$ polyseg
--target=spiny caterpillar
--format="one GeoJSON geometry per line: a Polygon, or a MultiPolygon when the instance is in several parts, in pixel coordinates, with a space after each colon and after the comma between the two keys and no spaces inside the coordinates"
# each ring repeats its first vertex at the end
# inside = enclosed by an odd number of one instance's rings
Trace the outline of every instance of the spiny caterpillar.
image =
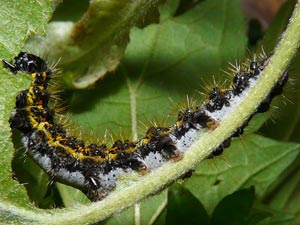
{"type": "MultiPolygon", "coordinates": [[[[52,179],[79,189],[86,194],[90,200],[95,201],[102,199],[115,189],[118,178],[121,174],[136,172],[142,175],[161,166],[166,162],[180,160],[188,149],[201,133],[211,131],[239,105],[257,81],[261,73],[269,62],[269,58],[264,55],[260,57],[258,61],[249,62],[236,70],[231,86],[227,89],[216,87],[209,93],[205,102],[200,106],[189,107],[179,111],[176,123],[168,127],[150,127],[142,139],[135,141],[123,141],[117,140],[110,148],[105,145],[91,144],[87,145],[81,140],[68,134],[64,126],[55,122],[55,111],[47,106],[51,96],[47,87],[53,73],[44,60],[37,56],[22,51],[12,62],[3,60],[5,67],[15,74],[20,71],[31,75],[32,79],[31,86],[27,89],[20,92],[16,98],[16,106],[12,113],[9,121],[11,128],[19,130],[22,134],[22,141],[27,153],[52,179]]],[[[255,114],[267,111],[271,101],[275,96],[282,93],[282,89],[289,77],[285,71],[270,92],[246,121],[230,136],[212,152],[209,158],[219,155],[230,145],[231,138],[240,136],[250,120],[255,114]]]]}

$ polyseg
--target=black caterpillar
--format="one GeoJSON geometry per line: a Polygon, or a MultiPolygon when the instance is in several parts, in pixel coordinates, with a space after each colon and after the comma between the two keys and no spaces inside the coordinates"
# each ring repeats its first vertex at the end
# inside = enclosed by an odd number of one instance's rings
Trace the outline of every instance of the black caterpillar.
{"type": "MultiPolygon", "coordinates": [[[[55,122],[55,111],[47,106],[51,95],[48,90],[48,85],[53,72],[44,60],[37,56],[22,51],[11,63],[3,60],[4,65],[14,74],[20,71],[31,75],[32,79],[31,86],[27,89],[20,92],[16,98],[16,107],[12,112],[9,122],[12,129],[19,130],[22,134],[22,141],[28,155],[50,176],[52,180],[61,182],[79,189],[86,194],[90,200],[95,201],[102,199],[115,189],[118,178],[122,174],[136,171],[142,174],[159,167],[168,160],[179,161],[201,132],[215,129],[218,125],[242,100],[247,94],[249,89],[254,86],[261,73],[269,62],[269,58],[265,56],[260,57],[259,61],[253,61],[246,65],[246,69],[237,69],[230,88],[226,89],[216,87],[209,93],[205,102],[200,106],[191,107],[179,111],[176,123],[168,127],[150,127],[142,139],[135,141],[123,141],[117,140],[110,148],[105,145],[91,144],[87,145],[81,140],[76,137],[68,135],[64,126],[55,122]]],[[[286,71],[274,86],[268,95],[260,104],[255,111],[237,130],[212,152],[209,158],[219,155],[230,145],[231,138],[240,136],[250,120],[255,114],[267,111],[273,98],[282,93],[282,89],[289,77],[286,71]]]]}

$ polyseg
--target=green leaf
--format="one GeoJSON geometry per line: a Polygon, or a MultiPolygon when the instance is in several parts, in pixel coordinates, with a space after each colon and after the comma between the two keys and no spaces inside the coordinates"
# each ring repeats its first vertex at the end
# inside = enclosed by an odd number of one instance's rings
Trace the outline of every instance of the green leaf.
{"type": "Polygon", "coordinates": [[[0,84],[4,84],[0,89],[0,113],[1,111],[0,124],[1,129],[0,132],[0,152],[1,150],[0,166],[0,223],[2,219],[13,217],[9,211],[9,206],[14,207],[20,207],[31,208],[34,206],[29,203],[25,188],[16,181],[12,179],[13,175],[11,165],[11,163],[14,151],[14,147],[11,140],[11,133],[8,122],[11,109],[14,107],[15,101],[15,95],[20,87],[25,87],[29,85],[29,80],[23,77],[16,77],[0,68],[0,84]]]}
{"type": "Polygon", "coordinates": [[[249,216],[248,214],[247,220],[245,224],[250,225],[257,225],[261,223],[261,222],[266,220],[266,218],[269,218],[274,215],[273,214],[264,208],[257,208],[255,204],[254,205],[251,210],[249,216]]]}
{"type": "MultiPolygon", "coordinates": [[[[293,61],[289,74],[291,78],[290,85],[286,88],[284,100],[277,101],[276,105],[279,106],[279,110],[274,109],[275,119],[276,123],[267,123],[260,131],[269,136],[278,139],[286,141],[295,141],[299,143],[300,139],[299,133],[300,123],[299,121],[300,117],[300,98],[298,92],[300,85],[299,79],[294,78],[299,75],[300,69],[299,65],[300,55],[298,54],[293,61]]],[[[296,169],[299,169],[299,160],[297,160],[294,166],[289,173],[277,181],[275,188],[269,193],[264,200],[264,203],[268,204],[272,209],[277,210],[278,217],[267,219],[265,223],[261,224],[299,224],[300,222],[299,212],[300,212],[298,201],[299,197],[299,178],[300,176],[296,169]]],[[[275,37],[279,37],[288,21],[288,15],[291,11],[296,1],[288,1],[286,3],[272,24],[263,42],[268,49],[271,49],[273,45],[275,45],[274,41],[270,41],[275,37]]]]}
{"type": "MultiPolygon", "coordinates": [[[[298,131],[300,127],[300,95],[297,93],[300,87],[300,81],[296,77],[300,72],[300,68],[299,63],[300,57],[299,52],[292,62],[289,72],[290,81],[285,89],[283,98],[274,99],[276,100],[271,104],[276,106],[271,109],[270,115],[273,115],[273,119],[276,123],[269,122],[264,125],[260,131],[266,135],[273,138],[278,139],[285,141],[291,141],[300,142],[300,137],[298,131]],[[276,128],[280,127],[280,129],[276,128]]],[[[289,20],[289,16],[292,11],[296,1],[292,0],[286,2],[280,10],[274,19],[271,25],[267,31],[262,43],[263,48],[268,52],[272,51],[272,50],[276,43],[276,40],[280,37],[286,26],[289,20]]]]}
{"type": "Polygon", "coordinates": [[[88,7],[89,5],[89,0],[73,1],[75,0],[65,0],[60,4],[59,4],[57,8],[55,10],[51,19],[51,21],[71,21],[75,22],[79,20],[81,20],[80,19],[88,7]]]}
{"type": "Polygon", "coordinates": [[[273,214],[272,215],[272,216],[265,219],[256,224],[257,225],[287,225],[296,224],[298,223],[293,223],[293,216],[284,212],[280,211],[272,210],[269,209],[269,213],[273,214]]]}
{"type": "Polygon", "coordinates": [[[169,190],[168,197],[167,213],[166,220],[166,224],[169,225],[177,224],[188,225],[209,225],[209,217],[204,208],[201,204],[189,191],[185,189],[180,185],[175,185],[169,190]]]}
{"type": "MultiPolygon", "coordinates": [[[[0,121],[0,125],[1,129],[0,134],[1,157],[0,162],[0,200],[1,204],[0,209],[1,219],[12,216],[4,211],[9,209],[9,205],[20,206],[28,208],[32,207],[29,202],[23,186],[12,179],[13,174],[11,168],[12,157],[14,150],[11,140],[11,134],[8,122],[10,111],[13,109],[15,100],[16,93],[21,89],[25,89],[29,84],[29,77],[20,76],[16,77],[7,71],[0,68],[0,82],[1,86],[0,91],[0,110],[1,114],[0,121]]],[[[42,34],[45,30],[45,26],[51,15],[54,6],[51,5],[50,1],[31,1],[1,1],[0,16],[0,58],[9,60],[10,58],[18,53],[24,45],[25,41],[31,34],[38,33],[42,34]]]]}
{"type": "Polygon", "coordinates": [[[1,0],[0,3],[1,6],[0,11],[0,43],[1,57],[8,59],[13,56],[20,52],[23,47],[26,40],[30,35],[38,33],[40,34],[44,34],[46,25],[53,11],[54,4],[52,6],[50,1],[42,0],[27,0],[21,1],[15,0],[9,1],[1,0]]]}
{"type": "Polygon", "coordinates": [[[266,52],[272,52],[275,47],[278,40],[282,34],[285,29],[291,14],[293,10],[296,3],[296,1],[294,0],[290,0],[292,1],[286,1],[276,15],[269,27],[262,41],[259,46],[262,46],[266,52]]]}
{"type": "Polygon", "coordinates": [[[216,225],[220,224],[225,225],[242,225],[246,224],[246,220],[250,213],[250,211],[252,207],[254,199],[254,188],[251,188],[239,191],[225,197],[217,206],[214,211],[212,215],[211,221],[211,225],[216,225]]]}
{"type": "Polygon", "coordinates": [[[48,25],[46,38],[42,38],[38,36],[30,41],[27,46],[30,49],[35,49],[37,45],[41,49],[52,49],[46,53],[50,59],[60,59],[60,66],[64,74],[63,79],[68,86],[79,88],[84,88],[93,84],[99,79],[109,72],[114,71],[119,64],[129,39],[129,31],[134,26],[144,25],[157,20],[158,16],[157,6],[160,0],[135,0],[137,1],[125,0],[121,1],[117,0],[92,0],[87,10],[81,19],[75,23],[71,22],[53,22],[48,25]]]}
{"type": "Polygon", "coordinates": [[[236,33],[236,29],[245,31],[245,25],[241,11],[237,6],[241,1],[220,1],[215,0],[203,2],[179,17],[170,17],[159,24],[151,25],[143,29],[133,29],[130,36],[131,41],[126,50],[123,63],[118,71],[113,75],[105,78],[93,89],[82,91],[75,91],[70,99],[70,107],[73,114],[72,119],[79,124],[86,132],[92,129],[96,136],[103,136],[106,131],[122,132],[126,133],[125,137],[136,137],[140,134],[145,134],[145,128],[142,123],[149,124],[156,117],[161,119],[157,123],[163,125],[166,115],[170,115],[170,123],[174,123],[178,108],[173,102],[183,102],[187,94],[192,95],[204,85],[205,76],[211,80],[211,74],[220,74],[220,68],[227,67],[227,62],[244,54],[246,39],[243,32],[236,33]],[[232,26],[232,21],[237,21],[232,26]],[[174,113],[170,112],[172,108],[174,113]]]}
{"type": "Polygon", "coordinates": [[[300,212],[299,200],[300,194],[299,187],[300,181],[300,177],[299,166],[295,167],[289,174],[290,175],[285,177],[285,178],[268,197],[265,202],[269,205],[272,209],[284,212],[294,216],[292,224],[299,224],[300,222],[299,212],[300,212]]]}
{"type": "Polygon", "coordinates": [[[226,149],[223,157],[218,158],[201,163],[197,168],[192,178],[186,181],[185,186],[199,199],[200,199],[205,208],[211,213],[220,200],[229,194],[241,188],[246,188],[254,185],[256,189],[256,193],[259,198],[263,197],[267,193],[268,189],[276,180],[279,176],[295,159],[299,153],[299,145],[292,143],[284,143],[276,141],[253,134],[254,135],[249,135],[243,136],[241,141],[234,140],[230,148],[226,149]]]}
{"type": "Polygon", "coordinates": [[[126,225],[137,224],[144,225],[153,224],[156,220],[160,214],[165,208],[167,204],[167,189],[159,194],[156,195],[149,198],[147,198],[124,211],[119,215],[116,215],[110,219],[106,222],[106,225],[126,225]]]}
{"type": "MultiPolygon", "coordinates": [[[[37,207],[44,208],[48,208],[52,207],[56,205],[58,206],[62,204],[57,204],[57,202],[53,202],[54,196],[58,192],[52,187],[55,185],[49,185],[49,178],[32,159],[26,156],[25,149],[23,149],[21,143],[17,146],[14,142],[14,146],[16,150],[11,165],[14,175],[18,182],[22,184],[26,187],[27,193],[30,199],[34,202],[37,207]]],[[[20,135],[17,135],[17,138],[21,139],[20,135]]]]}

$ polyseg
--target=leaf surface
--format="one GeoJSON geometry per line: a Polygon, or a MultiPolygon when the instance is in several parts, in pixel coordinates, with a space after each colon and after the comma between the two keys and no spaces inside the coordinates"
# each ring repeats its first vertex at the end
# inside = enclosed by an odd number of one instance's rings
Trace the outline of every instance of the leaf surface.
{"type": "MultiPolygon", "coordinates": [[[[1,74],[0,79],[1,88],[0,89],[0,128],[1,126],[0,135],[1,156],[0,161],[0,200],[1,204],[0,209],[1,219],[6,218],[12,218],[9,209],[20,206],[28,208],[32,208],[32,206],[29,202],[24,187],[12,179],[13,174],[11,168],[11,163],[14,150],[11,140],[11,133],[8,122],[10,112],[14,106],[16,93],[21,89],[25,89],[29,84],[29,78],[22,75],[18,76],[14,76],[10,73],[1,67],[0,70],[1,74]]],[[[37,33],[44,34],[46,23],[50,18],[54,5],[51,5],[51,1],[26,1],[1,1],[0,16],[0,58],[8,60],[19,52],[24,45],[25,40],[33,33],[37,33]]]]}
{"type": "Polygon", "coordinates": [[[251,135],[243,136],[241,141],[234,140],[229,150],[225,150],[223,158],[217,158],[212,161],[208,160],[198,166],[192,178],[186,181],[186,186],[202,203],[209,213],[211,213],[220,200],[227,195],[241,188],[246,188],[255,185],[256,195],[261,199],[272,185],[278,178],[296,158],[299,154],[299,145],[292,143],[285,143],[272,140],[258,135],[253,134],[251,135]]]}

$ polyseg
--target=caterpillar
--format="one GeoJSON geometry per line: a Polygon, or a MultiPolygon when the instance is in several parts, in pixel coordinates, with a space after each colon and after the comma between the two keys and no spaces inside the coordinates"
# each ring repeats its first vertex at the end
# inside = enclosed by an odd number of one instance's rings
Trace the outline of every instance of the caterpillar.
{"type": "MultiPolygon", "coordinates": [[[[115,189],[119,177],[123,174],[137,172],[142,175],[162,166],[166,161],[177,161],[181,159],[200,133],[207,132],[214,130],[224,118],[230,114],[235,107],[240,103],[257,81],[260,75],[269,62],[270,58],[263,54],[256,60],[247,62],[242,66],[237,68],[229,89],[214,87],[210,92],[202,105],[188,107],[179,111],[175,124],[167,127],[150,127],[143,138],[133,141],[126,140],[124,141],[118,140],[110,147],[104,144],[88,144],[76,137],[69,135],[64,126],[55,121],[55,111],[47,105],[52,95],[47,87],[54,73],[43,59],[35,55],[26,52],[22,52],[11,62],[2,59],[4,66],[14,74],[20,71],[30,75],[32,80],[29,88],[18,93],[16,100],[16,105],[11,114],[9,121],[11,128],[20,131],[22,135],[22,142],[27,154],[50,176],[51,180],[60,182],[78,188],[92,201],[97,201],[104,198],[115,189]]],[[[246,121],[230,136],[212,152],[208,159],[222,154],[223,149],[230,146],[231,138],[241,136],[246,126],[255,114],[264,112],[269,109],[271,100],[276,96],[281,94],[288,79],[288,73],[284,72],[281,77],[273,87],[270,92],[246,121]]]]}

